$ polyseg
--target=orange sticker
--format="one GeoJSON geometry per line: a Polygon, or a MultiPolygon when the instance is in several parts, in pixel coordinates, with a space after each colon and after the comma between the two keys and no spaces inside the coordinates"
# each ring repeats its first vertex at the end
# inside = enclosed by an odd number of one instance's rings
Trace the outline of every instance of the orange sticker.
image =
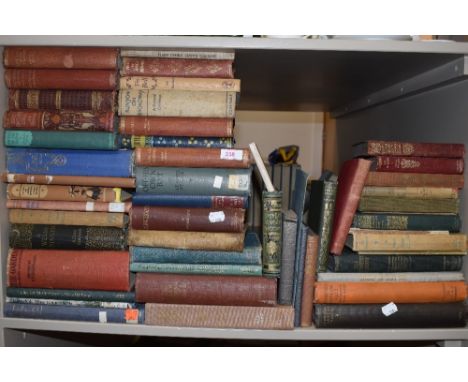
{"type": "Polygon", "coordinates": [[[138,309],[126,309],[125,312],[125,318],[126,322],[138,323],[138,314],[139,313],[138,309]]]}

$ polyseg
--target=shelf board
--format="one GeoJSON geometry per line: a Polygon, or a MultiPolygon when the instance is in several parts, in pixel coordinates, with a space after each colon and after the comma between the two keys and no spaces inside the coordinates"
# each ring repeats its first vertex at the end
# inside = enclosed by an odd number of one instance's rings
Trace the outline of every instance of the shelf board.
{"type": "Polygon", "coordinates": [[[124,324],[105,324],[89,322],[83,322],[27,319],[3,318],[0,321],[0,329],[34,330],[110,334],[146,336],[230,339],[263,340],[299,340],[336,341],[364,341],[375,340],[381,341],[392,340],[406,341],[431,340],[435,341],[442,340],[468,340],[468,328],[404,329],[328,329],[300,328],[293,330],[254,330],[232,329],[187,328],[124,324]]]}

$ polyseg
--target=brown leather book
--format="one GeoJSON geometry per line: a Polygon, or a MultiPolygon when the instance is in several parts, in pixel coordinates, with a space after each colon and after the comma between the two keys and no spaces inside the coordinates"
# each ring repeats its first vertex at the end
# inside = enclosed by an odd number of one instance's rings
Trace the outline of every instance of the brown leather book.
{"type": "Polygon", "coordinates": [[[256,329],[283,330],[294,329],[294,309],[290,306],[258,307],[236,306],[223,306],[172,304],[157,304],[149,303],[145,305],[145,325],[184,327],[224,328],[237,329],[256,329]]]}
{"type": "Polygon", "coordinates": [[[462,301],[467,298],[466,284],[462,281],[454,281],[452,282],[343,282],[318,282],[315,286],[315,303],[335,304],[374,303],[424,303],[451,302],[462,301]]]}
{"type": "Polygon", "coordinates": [[[215,137],[233,137],[233,119],[221,118],[170,117],[152,117],[130,116],[121,116],[119,123],[119,132],[125,135],[148,136],[174,136],[215,137]]]}
{"type": "Polygon", "coordinates": [[[393,172],[416,173],[449,174],[463,174],[464,170],[464,158],[436,158],[426,157],[404,156],[388,156],[376,156],[370,159],[373,161],[371,169],[380,172],[393,172]]]}
{"type": "Polygon", "coordinates": [[[232,60],[190,59],[156,58],[123,57],[122,64],[121,75],[128,76],[153,76],[172,77],[227,78],[233,78],[232,60]]]}
{"type": "Polygon", "coordinates": [[[8,173],[4,172],[2,175],[2,181],[6,183],[41,184],[73,185],[88,186],[114,187],[129,188],[135,188],[135,178],[109,177],[84,176],[50,175],[36,175],[22,174],[8,173]]]}
{"type": "Polygon", "coordinates": [[[314,289],[314,285],[316,278],[318,255],[319,236],[309,230],[307,237],[305,258],[304,271],[303,285],[300,322],[301,327],[307,327],[312,325],[314,289]]]}
{"type": "Polygon", "coordinates": [[[129,232],[129,245],[169,248],[183,249],[217,251],[230,251],[241,252],[244,248],[244,241],[245,233],[205,232],[164,231],[146,230],[139,230],[131,229],[129,232]]]}
{"type": "Polygon", "coordinates": [[[464,144],[458,143],[437,143],[415,142],[370,140],[352,145],[353,156],[373,156],[377,155],[398,156],[432,157],[435,158],[463,158],[465,155],[465,148],[464,144]]]}
{"type": "Polygon", "coordinates": [[[123,212],[128,213],[132,205],[131,202],[120,203],[118,202],[88,202],[84,201],[80,202],[74,201],[59,201],[37,200],[6,200],[6,208],[11,209],[26,209],[49,210],[69,211],[110,212],[123,212]]]}
{"type": "Polygon", "coordinates": [[[461,189],[464,185],[464,175],[458,174],[434,174],[414,173],[382,172],[370,171],[365,181],[365,186],[399,187],[440,187],[461,189]]]}
{"type": "Polygon", "coordinates": [[[8,68],[41,68],[74,69],[116,69],[119,50],[115,48],[74,47],[21,47],[6,47],[4,50],[4,66],[8,68]]]}
{"type": "Polygon", "coordinates": [[[7,262],[7,283],[9,287],[95,290],[126,291],[130,290],[129,251],[59,250],[29,249],[13,249],[9,251],[7,262]]]}
{"type": "Polygon", "coordinates": [[[140,147],[135,149],[134,159],[137,166],[160,167],[175,167],[234,168],[249,168],[251,161],[249,150],[245,149],[229,149],[207,148],[181,148],[177,147],[157,148],[142,148],[140,147]]]}
{"type": "Polygon", "coordinates": [[[3,127],[7,129],[36,130],[83,131],[101,131],[114,132],[114,113],[110,112],[70,111],[59,111],[55,112],[47,111],[19,110],[21,111],[7,111],[3,117],[3,127]]]}
{"type": "Polygon", "coordinates": [[[13,89],[9,91],[8,105],[10,110],[24,110],[28,109],[35,110],[74,110],[115,111],[116,92],[110,91],[74,90],[45,90],[13,89]]]}
{"type": "Polygon", "coordinates": [[[117,73],[113,70],[96,70],[74,69],[70,70],[62,69],[6,69],[4,74],[7,87],[11,89],[59,89],[63,90],[67,89],[84,90],[115,90],[117,87],[117,73]]]}
{"type": "Polygon", "coordinates": [[[52,201],[96,201],[113,203],[114,202],[122,202],[129,199],[132,196],[119,188],[108,188],[92,186],[73,186],[51,185],[25,184],[8,184],[7,189],[7,198],[10,199],[47,200],[52,201]]]}
{"type": "Polygon", "coordinates": [[[277,292],[277,286],[276,279],[259,276],[233,276],[199,275],[163,274],[155,273],[137,273],[135,288],[137,302],[163,303],[170,304],[217,305],[250,306],[276,306],[277,292]]]}
{"type": "Polygon", "coordinates": [[[123,213],[90,212],[72,211],[31,210],[18,209],[9,209],[9,223],[26,224],[39,224],[62,225],[74,225],[97,226],[113,227],[124,228],[128,222],[128,216],[123,213]]]}
{"type": "Polygon", "coordinates": [[[131,228],[139,230],[160,230],[183,231],[216,232],[243,232],[245,228],[245,209],[224,209],[224,210],[205,208],[162,207],[154,206],[133,206],[130,213],[131,228]]]}

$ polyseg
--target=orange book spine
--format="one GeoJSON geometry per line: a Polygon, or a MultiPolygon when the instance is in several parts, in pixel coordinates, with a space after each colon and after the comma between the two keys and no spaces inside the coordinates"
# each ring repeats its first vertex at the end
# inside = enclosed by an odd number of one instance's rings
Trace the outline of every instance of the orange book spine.
{"type": "Polygon", "coordinates": [[[427,303],[464,301],[467,297],[466,284],[461,281],[459,282],[400,282],[396,283],[386,282],[317,282],[315,288],[315,296],[314,301],[318,304],[343,304],[386,303],[390,302],[399,303],[427,303]]]}
{"type": "Polygon", "coordinates": [[[128,213],[132,205],[131,202],[118,203],[96,202],[87,202],[65,201],[30,200],[6,200],[6,207],[9,209],[22,209],[45,210],[71,211],[110,212],[123,212],[128,213]]]}
{"type": "Polygon", "coordinates": [[[26,174],[2,173],[2,181],[6,183],[41,184],[73,185],[88,186],[114,187],[129,188],[135,188],[135,178],[107,177],[81,176],[69,176],[63,175],[59,176],[55,175],[32,175],[26,174]]]}
{"type": "Polygon", "coordinates": [[[301,327],[307,327],[312,325],[313,308],[314,290],[314,285],[316,278],[318,255],[319,236],[313,233],[309,233],[307,239],[305,259],[304,270],[303,288],[301,310],[301,314],[300,323],[301,327]]]}

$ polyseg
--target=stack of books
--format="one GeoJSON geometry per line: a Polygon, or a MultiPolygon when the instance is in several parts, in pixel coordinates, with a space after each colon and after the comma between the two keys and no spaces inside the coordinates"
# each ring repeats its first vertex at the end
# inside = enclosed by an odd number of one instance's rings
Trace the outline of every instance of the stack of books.
{"type": "Polygon", "coordinates": [[[451,327],[465,326],[465,310],[464,301],[467,296],[465,281],[461,272],[463,257],[466,253],[466,235],[460,233],[459,202],[458,192],[463,186],[464,157],[465,149],[463,144],[419,143],[388,141],[368,141],[354,146],[354,158],[344,164],[339,175],[335,214],[330,250],[333,255],[330,259],[330,273],[319,273],[315,291],[315,326],[320,327],[451,327]]]}
{"type": "Polygon", "coordinates": [[[7,285],[6,316],[110,322],[143,322],[142,312],[135,309],[134,294],[130,292],[129,256],[126,239],[130,195],[123,189],[135,187],[132,177],[132,151],[117,151],[115,107],[117,76],[118,50],[109,48],[7,47],[4,52],[5,80],[9,90],[9,109],[3,117],[4,142],[7,147],[7,173],[3,174],[3,180],[7,182],[7,206],[9,213],[10,228],[7,285]]]}

